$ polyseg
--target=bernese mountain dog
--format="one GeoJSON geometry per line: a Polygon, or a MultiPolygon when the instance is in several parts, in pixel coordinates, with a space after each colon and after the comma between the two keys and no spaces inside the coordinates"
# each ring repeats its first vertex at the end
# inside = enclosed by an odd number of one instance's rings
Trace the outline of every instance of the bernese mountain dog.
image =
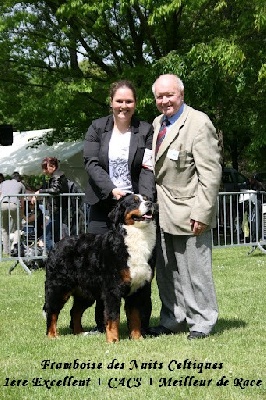
{"type": "Polygon", "coordinates": [[[59,314],[64,305],[71,296],[73,297],[73,305],[70,312],[70,325],[75,335],[83,332],[81,321],[84,311],[94,303],[97,298],[103,300],[106,334],[106,342],[117,342],[119,338],[119,328],[121,299],[125,298],[125,309],[130,339],[139,339],[148,328],[151,311],[151,288],[155,259],[156,228],[155,217],[156,206],[143,196],[138,194],[129,194],[118,201],[116,205],[109,215],[111,226],[107,233],[99,235],[87,233],[63,238],[49,253],[46,264],[45,301],[44,310],[46,315],[47,333],[48,337],[53,338],[57,336],[57,322],[59,314]]]}

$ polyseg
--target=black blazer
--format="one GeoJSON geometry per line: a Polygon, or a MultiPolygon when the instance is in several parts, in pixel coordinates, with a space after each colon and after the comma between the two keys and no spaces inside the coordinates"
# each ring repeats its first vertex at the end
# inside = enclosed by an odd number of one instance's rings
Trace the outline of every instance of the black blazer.
{"type": "MultiPolygon", "coordinates": [[[[112,191],[115,187],[109,176],[109,160],[108,156],[109,148],[109,143],[112,133],[114,123],[112,114],[93,121],[86,134],[84,142],[84,157],[85,169],[88,174],[88,184],[85,192],[86,194],[85,201],[91,205],[95,204],[110,197],[112,191]]],[[[128,164],[134,193],[139,193],[148,197],[154,201],[155,199],[155,183],[153,171],[142,167],[142,162],[145,150],[146,149],[152,150],[153,127],[149,123],[139,120],[133,116],[131,123],[131,135],[128,164]]]]}

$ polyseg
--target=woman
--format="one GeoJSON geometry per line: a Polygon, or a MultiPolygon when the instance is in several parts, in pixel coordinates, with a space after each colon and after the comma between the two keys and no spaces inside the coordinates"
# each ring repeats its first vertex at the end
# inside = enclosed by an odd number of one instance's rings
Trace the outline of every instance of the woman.
{"type": "MultiPolygon", "coordinates": [[[[50,215],[50,219],[46,227],[46,247],[48,251],[52,248],[54,244],[60,240],[60,223],[63,221],[67,211],[67,197],[60,197],[59,194],[62,193],[67,193],[69,192],[67,179],[63,172],[59,170],[59,161],[54,157],[45,157],[42,162],[42,172],[50,178],[43,188],[34,193],[39,194],[48,193],[54,196],[53,198],[47,197],[47,207],[49,211],[50,215]]],[[[33,204],[36,200],[35,195],[32,199],[33,204]]]]}
{"type": "MultiPolygon", "coordinates": [[[[153,131],[152,126],[146,122],[138,120],[134,115],[136,107],[136,91],[131,82],[124,80],[112,84],[110,90],[110,106],[112,110],[112,114],[93,121],[85,137],[84,146],[84,157],[85,169],[88,174],[88,182],[85,200],[90,206],[89,221],[88,229],[90,233],[101,234],[108,231],[108,214],[118,200],[128,192],[139,193],[155,201],[155,184],[152,166],[151,151],[153,131]]],[[[103,311],[102,301],[96,301],[95,318],[97,326],[94,331],[104,332],[103,311]]],[[[150,315],[143,325],[147,325],[150,315]]]]}

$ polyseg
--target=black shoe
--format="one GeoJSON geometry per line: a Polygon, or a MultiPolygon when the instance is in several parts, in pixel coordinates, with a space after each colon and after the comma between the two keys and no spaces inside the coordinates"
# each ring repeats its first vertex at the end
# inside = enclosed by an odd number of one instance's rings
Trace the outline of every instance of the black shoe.
{"type": "Polygon", "coordinates": [[[208,337],[209,335],[202,332],[192,331],[191,331],[187,338],[189,340],[198,339],[202,339],[208,337]]]}
{"type": "Polygon", "coordinates": [[[161,325],[155,326],[157,327],[152,327],[148,328],[147,335],[154,336],[158,336],[164,334],[168,335],[173,334],[175,334],[185,332],[187,331],[187,326],[186,321],[183,321],[179,323],[177,328],[175,331],[171,331],[171,330],[161,325]]]}
{"type": "Polygon", "coordinates": [[[159,325],[157,326],[148,328],[148,330],[146,332],[147,335],[152,336],[159,336],[164,334],[165,335],[169,335],[174,333],[169,329],[161,325],[159,325]]]}

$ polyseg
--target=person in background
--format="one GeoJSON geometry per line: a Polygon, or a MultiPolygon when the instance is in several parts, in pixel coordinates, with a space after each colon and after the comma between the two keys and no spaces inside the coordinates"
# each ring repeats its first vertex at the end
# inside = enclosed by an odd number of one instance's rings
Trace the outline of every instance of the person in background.
{"type": "MultiPolygon", "coordinates": [[[[47,207],[49,212],[50,218],[48,223],[46,227],[46,247],[48,251],[51,250],[55,243],[60,240],[60,225],[64,220],[67,210],[67,197],[62,197],[58,196],[62,193],[69,193],[67,177],[64,174],[59,168],[59,160],[54,157],[47,157],[42,160],[42,169],[43,173],[49,177],[49,179],[44,187],[35,192],[36,195],[47,193],[53,196],[47,198],[47,207]]],[[[31,200],[34,204],[36,200],[36,196],[33,196],[31,200]]]]}
{"type": "Polygon", "coordinates": [[[26,220],[26,224],[33,225],[36,230],[36,233],[37,239],[41,238],[43,234],[43,227],[44,219],[42,210],[40,208],[39,201],[34,204],[30,201],[28,201],[28,205],[27,203],[25,207],[26,211],[26,216],[27,216],[26,220]]]}
{"type": "MultiPolygon", "coordinates": [[[[5,179],[4,175],[1,173],[0,174],[0,196],[1,194],[1,185],[2,183],[5,179]]],[[[1,238],[0,244],[2,247],[2,240],[1,238]]],[[[2,229],[1,230],[2,232],[2,229]]],[[[3,232],[2,233],[3,235],[3,232]]]]}
{"type": "Polygon", "coordinates": [[[0,174],[0,187],[1,189],[1,184],[5,179],[4,175],[1,173],[0,174]]]}
{"type": "MultiPolygon", "coordinates": [[[[93,121],[86,134],[84,144],[84,157],[85,169],[88,174],[88,183],[85,193],[85,200],[90,206],[89,212],[88,231],[95,234],[101,234],[108,231],[108,215],[118,200],[129,192],[138,193],[146,196],[153,201],[155,197],[155,185],[152,167],[152,144],[153,128],[149,123],[138,120],[134,114],[136,107],[136,92],[132,83],[126,80],[122,80],[112,84],[110,90],[110,105],[112,114],[93,121]]],[[[96,327],[92,332],[104,332],[103,302],[97,299],[95,310],[96,327]]],[[[150,315],[148,315],[142,325],[148,327],[150,315]]]]}
{"type": "Polygon", "coordinates": [[[153,123],[154,128],[153,149],[155,175],[159,209],[159,223],[161,231],[161,251],[157,253],[156,274],[160,298],[162,302],[159,325],[150,328],[150,334],[154,336],[183,332],[189,327],[190,332],[188,336],[188,340],[203,338],[209,335],[216,323],[218,315],[218,309],[214,284],[212,274],[212,245],[211,228],[215,227],[216,221],[216,205],[221,177],[221,158],[216,131],[212,123],[206,114],[192,108],[184,103],[184,84],[176,75],[166,74],[159,77],[155,82],[152,88],[155,97],[156,105],[161,115],[156,118],[153,123]]]}
{"type": "Polygon", "coordinates": [[[3,249],[3,253],[8,254],[14,249],[14,246],[18,244],[20,240],[21,230],[21,220],[25,218],[24,213],[24,198],[20,196],[18,198],[16,195],[25,193],[25,185],[21,182],[22,178],[18,172],[14,172],[11,179],[7,179],[2,182],[0,186],[0,196],[2,216],[2,227],[3,249]],[[12,244],[10,244],[10,233],[14,233],[14,238],[12,244]]]}

